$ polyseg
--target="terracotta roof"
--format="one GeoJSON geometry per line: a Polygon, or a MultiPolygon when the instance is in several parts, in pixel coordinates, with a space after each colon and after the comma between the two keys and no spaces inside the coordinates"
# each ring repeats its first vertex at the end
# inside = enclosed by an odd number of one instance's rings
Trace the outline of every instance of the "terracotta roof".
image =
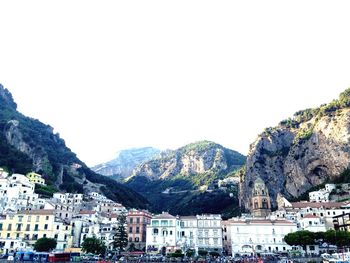
{"type": "Polygon", "coordinates": [[[175,219],[176,217],[171,215],[168,213],[163,212],[162,214],[156,215],[152,218],[154,219],[175,219]]]}
{"type": "Polygon", "coordinates": [[[86,210],[82,210],[78,213],[83,215],[86,214],[84,215],[89,215],[96,214],[96,211],[86,210]]]}
{"type": "Polygon", "coordinates": [[[195,216],[181,216],[180,219],[183,220],[195,220],[198,218],[195,216]]]}
{"type": "Polygon", "coordinates": [[[343,202],[292,202],[292,208],[309,208],[307,207],[314,208],[322,208],[320,207],[327,208],[339,208],[345,205],[347,205],[347,203],[343,202]]]}
{"type": "Polygon", "coordinates": [[[286,220],[279,220],[259,219],[254,219],[250,220],[246,220],[232,221],[230,219],[230,223],[233,224],[242,224],[259,225],[263,225],[261,224],[268,225],[273,225],[271,224],[278,225],[293,225],[294,223],[290,221],[286,220]]]}
{"type": "Polygon", "coordinates": [[[18,212],[18,214],[22,214],[37,215],[53,215],[55,214],[55,210],[51,209],[43,209],[39,210],[27,210],[18,212]]]}
{"type": "Polygon", "coordinates": [[[312,214],[308,214],[303,217],[304,218],[308,218],[306,219],[315,218],[319,218],[319,217],[312,214]]]}

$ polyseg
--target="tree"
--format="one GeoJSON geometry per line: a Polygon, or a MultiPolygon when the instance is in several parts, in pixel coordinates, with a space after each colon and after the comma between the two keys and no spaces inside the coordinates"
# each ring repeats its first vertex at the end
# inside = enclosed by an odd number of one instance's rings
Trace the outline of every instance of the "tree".
{"type": "Polygon", "coordinates": [[[346,231],[341,231],[329,230],[324,233],[324,239],[327,243],[335,245],[338,247],[350,246],[350,233],[346,231]]]}
{"type": "Polygon", "coordinates": [[[116,230],[116,235],[115,233],[114,238],[113,245],[114,249],[118,249],[120,251],[118,252],[124,251],[124,250],[127,246],[128,242],[128,238],[125,226],[126,226],[126,217],[125,213],[122,213],[117,216],[118,226],[116,230]]]}
{"type": "Polygon", "coordinates": [[[315,242],[315,237],[316,239],[315,233],[309,231],[303,230],[301,231],[299,231],[287,234],[284,238],[285,242],[289,245],[294,246],[302,246],[304,250],[305,252],[306,250],[306,246],[309,245],[313,245],[317,242],[315,242]]]}
{"type": "Polygon", "coordinates": [[[103,241],[94,237],[90,238],[86,238],[81,245],[83,251],[87,253],[92,253],[98,255],[104,255],[106,251],[106,247],[103,241]]]}
{"type": "Polygon", "coordinates": [[[57,242],[55,239],[51,238],[39,238],[34,245],[34,249],[38,252],[48,252],[56,248],[57,242]]]}

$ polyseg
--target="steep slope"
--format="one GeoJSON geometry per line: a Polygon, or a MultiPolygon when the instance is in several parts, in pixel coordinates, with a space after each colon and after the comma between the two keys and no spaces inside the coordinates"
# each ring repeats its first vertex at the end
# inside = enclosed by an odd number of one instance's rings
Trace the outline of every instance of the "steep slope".
{"type": "Polygon", "coordinates": [[[142,163],[151,159],[159,154],[160,150],[150,147],[145,147],[141,148],[135,148],[124,150],[118,152],[116,158],[108,162],[101,164],[95,166],[90,169],[100,174],[107,176],[111,176],[117,180],[122,180],[125,178],[130,176],[135,168],[142,163]]]}
{"type": "Polygon", "coordinates": [[[315,109],[309,109],[297,112],[292,119],[282,121],[276,128],[269,128],[264,131],[250,147],[245,172],[241,173],[242,180],[241,185],[241,200],[243,205],[248,209],[251,192],[251,188],[255,179],[259,176],[264,180],[269,190],[274,205],[276,205],[276,200],[278,193],[288,198],[297,197],[312,187],[325,182],[335,180],[343,171],[349,167],[350,159],[350,88],[344,92],[340,94],[339,99],[315,109]]]}
{"type": "Polygon", "coordinates": [[[4,167],[12,172],[25,173],[29,172],[33,170],[42,174],[49,184],[51,188],[55,188],[72,192],[84,192],[93,191],[103,192],[106,196],[127,206],[132,207],[145,207],[147,202],[144,198],[133,191],[118,183],[113,180],[97,174],[92,171],[81,161],[76,156],[65,144],[58,134],[53,134],[53,128],[40,122],[40,121],[25,116],[17,111],[17,106],[12,97],[11,93],[0,84],[0,167],[4,167]]]}
{"type": "Polygon", "coordinates": [[[197,213],[223,212],[229,205],[234,209],[238,204],[236,189],[231,189],[227,191],[216,189],[218,180],[234,175],[235,171],[245,163],[245,157],[237,152],[226,148],[213,142],[205,141],[199,142],[187,145],[177,150],[162,152],[158,157],[144,163],[137,167],[127,181],[127,185],[147,198],[153,205],[156,211],[169,211],[173,213],[183,215],[197,213]],[[205,191],[208,187],[211,191],[205,191]],[[217,204],[221,199],[221,205],[217,204]]]}

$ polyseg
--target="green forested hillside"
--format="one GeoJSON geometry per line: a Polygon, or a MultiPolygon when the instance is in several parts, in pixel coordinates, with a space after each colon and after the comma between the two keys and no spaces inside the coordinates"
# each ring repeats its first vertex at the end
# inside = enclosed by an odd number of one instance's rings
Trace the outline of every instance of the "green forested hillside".
{"type": "Polygon", "coordinates": [[[49,185],[50,190],[46,189],[41,189],[43,192],[55,189],[73,192],[88,192],[92,186],[103,193],[108,197],[129,207],[137,207],[144,208],[148,207],[148,203],[146,199],[132,190],[124,186],[109,178],[100,175],[92,171],[81,161],[76,156],[65,144],[64,140],[60,138],[59,134],[54,134],[51,126],[42,123],[38,120],[27,117],[17,111],[17,106],[12,97],[11,93],[0,84],[0,166],[11,172],[24,173],[35,171],[43,175],[49,185]],[[73,164],[77,167],[81,168],[73,168],[73,164]]]}

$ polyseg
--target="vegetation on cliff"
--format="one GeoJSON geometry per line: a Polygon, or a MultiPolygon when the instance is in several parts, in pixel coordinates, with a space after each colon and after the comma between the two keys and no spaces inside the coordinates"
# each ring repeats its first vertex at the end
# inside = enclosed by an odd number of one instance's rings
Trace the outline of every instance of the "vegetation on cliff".
{"type": "Polygon", "coordinates": [[[43,177],[47,182],[49,186],[38,188],[36,192],[49,196],[57,189],[72,192],[82,193],[89,190],[87,187],[89,181],[100,186],[96,189],[103,193],[109,198],[115,201],[120,202],[129,207],[146,208],[148,203],[146,199],[132,190],[113,180],[97,174],[92,171],[81,161],[76,156],[65,144],[64,140],[60,138],[59,134],[54,134],[51,126],[42,123],[38,120],[27,117],[17,111],[17,106],[12,97],[11,93],[0,85],[0,167],[3,167],[10,172],[15,172],[25,174],[31,171],[35,171],[43,175],[43,177]],[[77,169],[72,167],[81,167],[77,169]]]}

